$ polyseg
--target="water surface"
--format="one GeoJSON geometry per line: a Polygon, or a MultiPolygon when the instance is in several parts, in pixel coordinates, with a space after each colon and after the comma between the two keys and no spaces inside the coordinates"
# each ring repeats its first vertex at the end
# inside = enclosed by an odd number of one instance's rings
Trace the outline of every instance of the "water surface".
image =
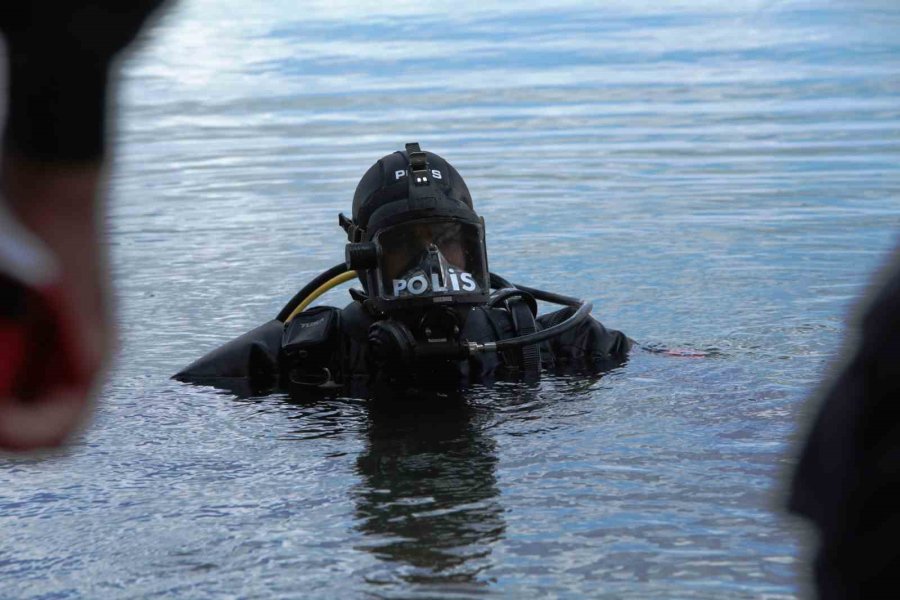
{"type": "MultiPolygon", "coordinates": [[[[847,310],[895,238],[900,219],[900,12],[893,2],[707,2],[515,3],[458,2],[441,9],[421,3],[312,3],[185,0],[152,30],[153,43],[125,67],[109,223],[122,324],[122,351],[92,426],[64,456],[0,461],[0,596],[13,598],[412,597],[795,598],[801,594],[802,527],[781,514],[779,491],[809,392],[836,356],[847,310]],[[596,317],[646,345],[706,349],[707,359],[678,359],[640,351],[623,367],[598,380],[547,378],[536,386],[509,384],[471,390],[464,405],[376,410],[355,399],[298,404],[281,395],[249,399],[169,381],[168,376],[204,352],[274,316],[300,285],[344,257],[337,212],[348,211],[357,180],[373,161],[413,140],[442,155],[461,171],[487,224],[491,269],[514,281],[590,299],[596,317]]],[[[324,300],[347,302],[343,288],[324,300]]]]}

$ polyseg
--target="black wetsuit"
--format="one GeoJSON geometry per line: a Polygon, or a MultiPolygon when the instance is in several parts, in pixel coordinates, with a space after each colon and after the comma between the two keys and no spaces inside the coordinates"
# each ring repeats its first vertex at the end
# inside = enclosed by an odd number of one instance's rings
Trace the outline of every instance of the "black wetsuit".
{"type": "MultiPolygon", "coordinates": [[[[533,345],[531,351],[516,349],[498,353],[485,353],[460,361],[444,361],[442,365],[426,364],[400,372],[374,367],[368,343],[368,329],[374,321],[361,302],[355,301],[342,309],[322,305],[303,312],[286,326],[281,321],[273,320],[229,342],[194,362],[174,376],[177,380],[226,388],[241,394],[280,389],[300,394],[336,393],[367,398],[375,390],[458,389],[472,383],[489,383],[497,379],[539,376],[540,369],[566,373],[601,373],[622,364],[626,359],[632,343],[622,332],[608,329],[590,317],[572,329],[541,344],[539,358],[533,345]]],[[[575,311],[569,308],[533,318],[527,308],[518,311],[484,306],[470,310],[461,332],[461,339],[482,343],[507,339],[527,333],[529,327],[539,331],[563,321],[575,311]]]]}

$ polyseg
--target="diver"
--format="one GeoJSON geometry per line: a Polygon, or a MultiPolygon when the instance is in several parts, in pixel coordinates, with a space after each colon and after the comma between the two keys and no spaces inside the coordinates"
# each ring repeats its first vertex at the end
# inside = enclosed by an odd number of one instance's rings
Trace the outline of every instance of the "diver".
{"type": "Polygon", "coordinates": [[[542,370],[599,374],[624,363],[633,342],[621,332],[608,329],[590,316],[591,304],[572,297],[513,284],[488,270],[484,220],[475,211],[469,190],[457,170],[442,158],[412,144],[379,160],[363,176],[354,193],[351,219],[340,213],[338,222],[348,236],[344,261],[320,275],[299,291],[273,320],[212,351],[174,375],[174,379],[252,393],[280,389],[299,395],[336,394],[367,398],[382,391],[405,394],[439,390],[458,390],[475,383],[490,383],[498,379],[538,380],[542,370]],[[350,290],[351,301],[345,308],[309,305],[326,290],[356,278],[363,288],[350,290]],[[538,301],[564,306],[561,310],[538,316],[538,301]]]}

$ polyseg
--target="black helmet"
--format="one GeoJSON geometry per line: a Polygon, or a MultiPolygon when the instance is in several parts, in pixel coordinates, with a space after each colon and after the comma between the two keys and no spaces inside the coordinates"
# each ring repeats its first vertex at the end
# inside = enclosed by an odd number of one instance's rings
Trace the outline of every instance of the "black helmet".
{"type": "Polygon", "coordinates": [[[417,143],[406,144],[406,149],[385,156],[369,169],[358,184],[353,201],[352,220],[340,215],[338,220],[348,235],[349,243],[346,252],[348,268],[357,270],[370,296],[380,309],[386,311],[418,305],[445,304],[469,304],[486,302],[489,292],[489,279],[483,220],[475,213],[468,188],[457,170],[437,154],[421,151],[417,143]]]}

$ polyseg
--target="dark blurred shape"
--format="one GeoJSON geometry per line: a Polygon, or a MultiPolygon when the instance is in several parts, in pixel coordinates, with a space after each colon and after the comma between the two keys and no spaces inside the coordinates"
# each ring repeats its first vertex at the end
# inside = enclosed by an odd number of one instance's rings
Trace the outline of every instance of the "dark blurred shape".
{"type": "Polygon", "coordinates": [[[821,535],[814,565],[816,590],[820,599],[871,598],[895,597],[900,576],[900,377],[900,250],[899,246],[862,303],[858,323],[845,344],[845,358],[836,376],[817,397],[822,402],[808,436],[792,481],[789,509],[812,520],[821,535]]]}
{"type": "Polygon", "coordinates": [[[4,135],[4,149],[33,159],[45,161],[102,160],[105,145],[106,99],[110,65],[116,55],[132,41],[151,12],[162,4],[164,0],[6,0],[0,10],[0,30],[5,38],[9,70],[7,120],[4,135]]]}
{"type": "Polygon", "coordinates": [[[115,60],[163,0],[5,0],[0,5],[0,26],[7,65],[6,108],[0,176],[0,411],[0,449],[28,450],[61,445],[87,416],[92,391],[99,385],[114,342],[104,225],[106,179],[104,173],[109,89],[115,81],[115,60]]]}

